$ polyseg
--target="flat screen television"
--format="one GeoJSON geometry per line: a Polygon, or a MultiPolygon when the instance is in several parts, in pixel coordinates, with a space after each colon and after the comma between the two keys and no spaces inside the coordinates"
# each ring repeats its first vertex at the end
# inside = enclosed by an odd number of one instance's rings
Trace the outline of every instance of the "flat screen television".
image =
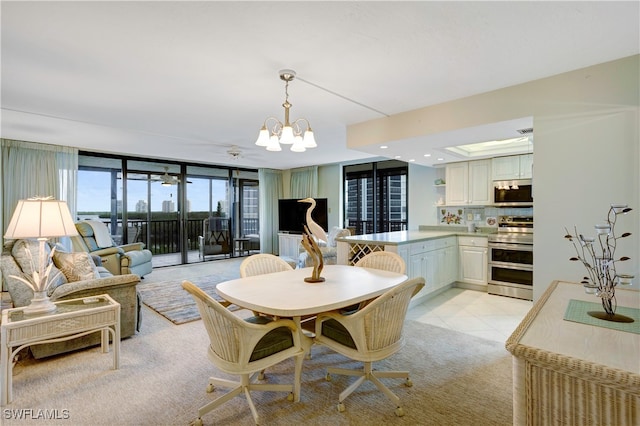
{"type": "MultiPolygon", "coordinates": [[[[298,202],[298,199],[280,199],[278,202],[279,226],[279,231],[295,234],[303,234],[306,222],[306,213],[311,204],[298,202]]],[[[315,198],[316,206],[312,213],[312,219],[326,231],[328,230],[328,209],[327,198],[315,198]]]]}

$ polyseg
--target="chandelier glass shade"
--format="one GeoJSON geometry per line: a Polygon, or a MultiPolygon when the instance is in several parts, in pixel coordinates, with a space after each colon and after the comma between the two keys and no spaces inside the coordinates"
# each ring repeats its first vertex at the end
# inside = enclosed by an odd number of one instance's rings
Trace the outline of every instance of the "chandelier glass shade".
{"type": "Polygon", "coordinates": [[[304,118],[298,118],[291,123],[289,117],[291,105],[288,100],[288,85],[295,77],[296,73],[292,70],[285,69],[279,72],[281,78],[285,83],[285,101],[282,105],[285,110],[284,123],[274,117],[268,117],[264,122],[256,142],[257,146],[265,147],[269,151],[282,151],[281,145],[291,145],[290,150],[294,152],[303,152],[307,150],[305,149],[318,147],[315,141],[314,135],[308,120],[304,118]]]}

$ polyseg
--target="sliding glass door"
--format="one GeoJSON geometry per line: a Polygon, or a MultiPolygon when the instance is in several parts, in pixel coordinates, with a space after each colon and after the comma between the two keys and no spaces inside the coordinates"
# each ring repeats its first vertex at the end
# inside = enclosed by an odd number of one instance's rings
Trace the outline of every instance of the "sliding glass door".
{"type": "Polygon", "coordinates": [[[212,167],[186,166],[188,184],[186,188],[186,205],[185,220],[187,232],[187,243],[190,255],[186,262],[193,262],[233,256],[234,242],[234,235],[232,225],[233,218],[232,189],[229,178],[230,170],[212,167]],[[211,236],[207,235],[210,230],[210,224],[215,223],[215,229],[219,229],[221,233],[216,235],[214,243],[221,248],[208,250],[212,244],[211,236]],[[210,218],[217,218],[211,223],[210,218]]]}
{"type": "Polygon", "coordinates": [[[258,171],[235,169],[224,167],[193,165],[126,158],[113,158],[109,156],[82,154],[79,158],[78,191],[78,219],[94,219],[103,221],[109,228],[116,244],[143,242],[154,254],[154,267],[226,258],[236,255],[234,239],[244,235],[259,235],[258,200],[258,171]],[[228,230],[227,250],[203,256],[200,245],[201,237],[205,236],[205,222],[209,225],[209,218],[217,218],[215,223],[224,223],[228,230]]]}

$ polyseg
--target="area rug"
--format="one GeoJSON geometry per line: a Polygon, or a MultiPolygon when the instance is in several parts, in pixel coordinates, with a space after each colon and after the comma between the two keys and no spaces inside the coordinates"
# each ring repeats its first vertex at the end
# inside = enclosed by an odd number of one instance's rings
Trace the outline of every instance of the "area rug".
{"type": "MultiPolygon", "coordinates": [[[[184,279],[174,279],[171,280],[153,283],[141,283],[138,288],[143,303],[169,320],[173,323],[178,325],[197,320],[201,318],[194,300],[192,296],[182,288],[182,283],[184,279]]],[[[239,273],[236,269],[230,268],[229,270],[219,274],[188,278],[188,280],[200,288],[219,302],[224,300],[214,291],[218,283],[233,279],[239,278],[239,273]]],[[[241,308],[234,305],[230,305],[229,310],[236,310],[241,308]]]]}

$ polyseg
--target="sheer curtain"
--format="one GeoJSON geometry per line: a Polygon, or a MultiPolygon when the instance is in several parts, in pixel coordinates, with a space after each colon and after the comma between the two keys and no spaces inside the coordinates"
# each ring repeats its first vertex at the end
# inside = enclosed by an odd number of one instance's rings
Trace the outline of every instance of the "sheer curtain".
{"type": "Polygon", "coordinates": [[[261,252],[266,253],[278,253],[278,237],[277,232],[279,227],[278,218],[278,200],[283,197],[283,181],[282,172],[278,170],[266,169],[259,169],[259,206],[260,228],[260,236],[261,252]]]}
{"type": "Polygon", "coordinates": [[[299,199],[311,197],[317,197],[318,181],[318,167],[316,166],[294,169],[291,171],[290,184],[290,192],[292,198],[299,198],[299,199]]]}
{"type": "Polygon", "coordinates": [[[1,217],[3,234],[7,227],[16,206],[19,200],[37,196],[52,196],[57,199],[66,201],[73,217],[76,213],[76,185],[78,165],[78,150],[75,148],[19,141],[5,139],[1,139],[2,191],[2,212],[1,217]]]}

